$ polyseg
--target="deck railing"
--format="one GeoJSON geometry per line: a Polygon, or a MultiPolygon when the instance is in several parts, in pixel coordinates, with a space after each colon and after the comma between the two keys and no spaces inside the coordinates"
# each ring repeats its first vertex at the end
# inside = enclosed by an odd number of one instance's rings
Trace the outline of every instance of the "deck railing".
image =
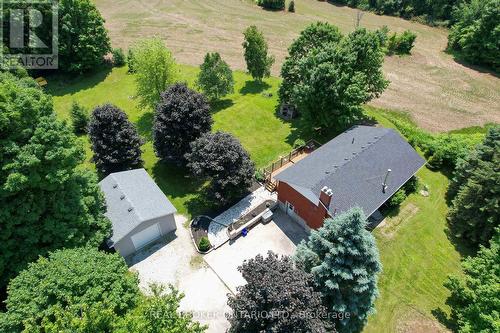
{"type": "Polygon", "coordinates": [[[268,167],[263,168],[262,171],[265,181],[266,188],[270,184],[272,184],[272,176],[275,171],[281,168],[287,164],[291,162],[293,163],[293,159],[298,156],[304,153],[309,153],[313,151],[322,145],[316,141],[311,139],[303,145],[296,148],[291,151],[286,155],[281,157],[276,161],[271,163],[268,167]]]}

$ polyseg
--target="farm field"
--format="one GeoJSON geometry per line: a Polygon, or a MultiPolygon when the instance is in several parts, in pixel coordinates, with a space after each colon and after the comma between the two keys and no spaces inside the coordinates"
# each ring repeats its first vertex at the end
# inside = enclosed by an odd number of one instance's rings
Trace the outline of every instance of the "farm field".
{"type": "MultiPolygon", "coordinates": [[[[241,47],[243,29],[252,24],[257,25],[264,33],[269,42],[270,52],[277,58],[272,73],[277,76],[290,43],[306,25],[317,20],[328,21],[347,33],[354,29],[357,10],[322,1],[310,0],[296,1],[296,13],[264,11],[250,0],[236,1],[212,0],[200,2],[177,0],[119,0],[95,0],[107,23],[113,45],[127,49],[133,41],[156,35],[165,40],[180,63],[198,65],[207,51],[218,51],[234,69],[245,70],[241,47]]],[[[387,25],[391,30],[400,32],[409,29],[417,33],[417,40],[411,56],[400,57],[396,56],[386,58],[384,71],[391,84],[379,99],[372,101],[371,105],[409,113],[419,126],[431,131],[444,131],[485,124],[489,122],[500,122],[500,81],[496,75],[467,67],[455,61],[452,56],[444,52],[447,42],[447,32],[443,29],[435,28],[394,17],[380,16],[365,12],[360,25],[372,30],[387,25]]]]}
{"type": "MultiPolygon", "coordinates": [[[[380,281],[380,297],[377,302],[377,314],[371,317],[366,328],[365,332],[407,332],[438,332],[443,329],[432,315],[440,309],[448,313],[448,308],[444,303],[448,293],[442,285],[447,275],[460,272],[459,255],[446,236],[446,214],[447,208],[444,195],[448,182],[446,175],[423,168],[419,173],[422,183],[429,185],[430,197],[424,197],[418,194],[411,195],[394,215],[387,219],[386,224],[375,231],[384,268],[380,281]]],[[[69,119],[69,109],[72,102],[76,101],[90,108],[106,102],[114,103],[123,109],[137,126],[141,134],[147,141],[143,147],[145,167],[179,211],[188,217],[196,214],[202,208],[196,204],[201,184],[191,179],[183,169],[159,163],[152,149],[151,135],[152,111],[140,109],[133,97],[135,93],[134,77],[126,73],[126,67],[100,72],[77,80],[49,79],[48,92],[53,95],[56,112],[61,119],[69,119]]],[[[255,85],[247,74],[235,72],[235,93],[230,95],[213,108],[214,130],[230,131],[239,138],[258,167],[262,167],[291,149],[294,139],[301,134],[305,135],[297,123],[285,123],[275,116],[276,92],[279,82],[277,78],[266,79],[264,85],[255,85]]],[[[390,113],[384,113],[372,108],[367,108],[367,114],[386,127],[392,126],[390,113]]],[[[180,66],[179,79],[193,84],[198,69],[190,66],[180,66]]],[[[90,161],[91,153],[88,141],[81,137],[88,152],[86,166],[93,167],[90,161]]]]}

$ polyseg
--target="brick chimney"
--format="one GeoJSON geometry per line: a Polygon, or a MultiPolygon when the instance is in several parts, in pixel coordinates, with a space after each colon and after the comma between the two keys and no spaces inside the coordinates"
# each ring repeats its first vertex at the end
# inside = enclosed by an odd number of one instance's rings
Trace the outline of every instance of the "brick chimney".
{"type": "Polygon", "coordinates": [[[319,199],[323,204],[324,206],[328,208],[330,204],[332,195],[333,194],[331,189],[326,186],[324,186],[321,190],[319,199]]]}

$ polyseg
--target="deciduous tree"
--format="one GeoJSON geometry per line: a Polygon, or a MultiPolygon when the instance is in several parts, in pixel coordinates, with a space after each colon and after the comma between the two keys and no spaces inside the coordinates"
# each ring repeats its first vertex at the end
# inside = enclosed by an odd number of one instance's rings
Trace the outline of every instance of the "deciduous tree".
{"type": "Polygon", "coordinates": [[[110,223],[103,214],[105,209],[103,196],[98,186],[96,176],[90,171],[78,167],[84,160],[84,152],[67,126],[55,119],[50,96],[44,94],[33,80],[28,78],[19,80],[8,74],[0,74],[0,287],[5,286],[9,279],[40,255],[44,255],[49,251],[62,247],[68,248],[85,245],[98,246],[110,233],[110,223]]]}
{"type": "Polygon", "coordinates": [[[197,79],[197,85],[210,100],[216,100],[234,91],[234,80],[232,72],[227,63],[222,60],[219,53],[207,53],[204,59],[204,63],[200,67],[200,72],[197,79]]]}
{"type": "Polygon", "coordinates": [[[448,46],[457,51],[468,61],[474,64],[478,64],[490,66],[499,71],[500,69],[500,0],[472,0],[462,2],[453,10],[454,23],[451,28],[448,40],[448,46]]]}
{"type": "Polygon", "coordinates": [[[45,319],[45,324],[54,320],[53,315],[62,309],[93,306],[100,303],[117,315],[123,315],[135,306],[139,293],[137,276],[129,272],[124,259],[118,254],[107,254],[91,247],[60,250],[50,253],[48,257],[42,257],[30,265],[9,283],[6,303],[7,311],[0,321],[2,332],[22,332],[25,322],[32,326],[40,326],[45,319]]]}
{"type": "Polygon", "coordinates": [[[176,66],[175,61],[171,52],[160,38],[154,38],[141,41],[134,46],[132,51],[133,57],[133,63],[131,67],[129,59],[129,69],[136,72],[137,95],[142,106],[146,106],[154,109],[157,103],[160,99],[160,94],[166,90],[168,86],[174,82],[176,71],[176,66]]]}
{"type": "Polygon", "coordinates": [[[481,247],[476,257],[470,257],[464,260],[462,264],[465,275],[464,277],[451,276],[445,284],[445,287],[450,290],[451,294],[447,301],[451,308],[451,318],[457,327],[457,332],[461,333],[478,332],[497,332],[500,327],[500,314],[498,310],[500,302],[500,230],[497,230],[495,236],[490,240],[489,248],[481,247]]]}
{"type": "Polygon", "coordinates": [[[354,208],[333,218],[326,219],[323,226],[317,230],[313,230],[308,240],[299,244],[295,258],[299,266],[307,272],[312,274],[318,290],[322,293],[324,304],[331,315],[332,320],[339,332],[360,332],[366,322],[368,315],[374,312],[374,301],[378,295],[377,280],[381,267],[378,250],[373,236],[365,229],[366,221],[363,211],[359,208],[354,208]]]}
{"type": "Polygon", "coordinates": [[[126,114],[116,106],[109,104],[105,104],[95,108],[92,114],[88,129],[94,155],[93,159],[98,170],[104,175],[115,172],[137,168],[141,166],[143,162],[141,158],[141,150],[142,140],[139,136],[135,127],[128,119],[126,114]]]}
{"type": "Polygon", "coordinates": [[[226,204],[232,200],[237,198],[247,192],[252,183],[255,167],[248,154],[237,139],[229,133],[219,132],[214,133],[206,133],[191,144],[191,152],[186,155],[188,166],[194,175],[210,180],[209,190],[218,204],[226,204]]]}
{"type": "Polygon", "coordinates": [[[384,55],[381,47],[379,38],[375,32],[369,32],[364,29],[358,29],[344,38],[338,43],[328,43],[322,49],[317,49],[300,61],[298,69],[302,80],[295,86],[291,100],[298,108],[306,123],[312,127],[333,128],[342,129],[361,117],[362,113],[361,105],[380,95],[388,85],[388,81],[383,78],[382,67],[384,55]]]}
{"type": "Polygon", "coordinates": [[[260,81],[265,77],[270,77],[270,69],[274,61],[274,57],[268,55],[268,46],[262,33],[256,28],[258,27],[252,25],[243,32],[244,36],[243,49],[244,47],[244,55],[247,66],[249,72],[255,80],[260,81]]]}
{"type": "Polygon", "coordinates": [[[228,303],[232,310],[230,321],[231,325],[230,332],[279,332],[283,333],[294,332],[298,333],[303,332],[327,332],[327,325],[323,320],[326,315],[326,310],[321,301],[321,294],[313,290],[313,280],[311,275],[295,267],[290,257],[280,257],[270,251],[265,259],[261,254],[243,263],[238,269],[246,280],[246,284],[237,288],[237,294],[229,297],[228,303]]]}
{"type": "Polygon", "coordinates": [[[203,134],[210,131],[213,121],[210,113],[210,109],[207,101],[203,95],[188,88],[185,84],[178,83],[173,85],[163,93],[161,95],[161,99],[155,110],[153,125],[153,136],[155,152],[160,159],[184,163],[184,155],[190,151],[190,143],[197,139],[203,134]]]}
{"type": "Polygon", "coordinates": [[[337,43],[341,40],[342,35],[337,27],[325,22],[317,22],[309,25],[301,32],[299,36],[290,46],[288,50],[289,54],[286,58],[281,69],[281,76],[283,80],[279,89],[279,95],[281,103],[289,103],[293,94],[293,88],[301,82],[302,78],[299,69],[299,65],[301,60],[306,57],[309,53],[315,49],[323,47],[326,43],[337,43]]]}

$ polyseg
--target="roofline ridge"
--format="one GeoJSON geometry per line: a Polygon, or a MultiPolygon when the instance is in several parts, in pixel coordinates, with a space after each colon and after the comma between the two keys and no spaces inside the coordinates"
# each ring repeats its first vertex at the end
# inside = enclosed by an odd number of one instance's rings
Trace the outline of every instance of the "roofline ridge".
{"type": "MultiPolygon", "coordinates": [[[[321,181],[315,184],[311,187],[311,190],[321,184],[319,183],[330,177],[334,175],[337,170],[344,166],[345,166],[350,163],[372,147],[384,137],[391,132],[389,128],[381,127],[381,129],[386,129],[387,131],[372,142],[365,148],[351,158],[350,158],[346,161],[338,166],[335,171],[330,173],[325,177],[321,179],[321,181]]],[[[352,128],[359,125],[354,125],[352,128]]],[[[363,126],[366,127],[371,127],[373,126],[363,126]]],[[[342,134],[346,133],[347,132],[343,132],[342,134]]],[[[398,133],[394,131],[396,134],[398,133]]]]}

